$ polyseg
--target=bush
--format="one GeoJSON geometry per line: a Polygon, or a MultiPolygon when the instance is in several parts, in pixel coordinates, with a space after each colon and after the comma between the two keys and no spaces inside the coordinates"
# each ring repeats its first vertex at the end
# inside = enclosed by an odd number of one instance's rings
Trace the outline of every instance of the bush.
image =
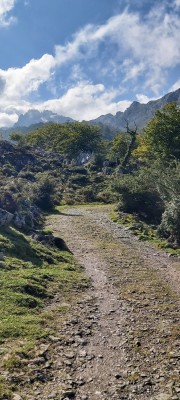
{"type": "Polygon", "coordinates": [[[43,173],[41,177],[40,175],[39,181],[34,184],[33,189],[33,203],[43,210],[44,211],[48,211],[52,209],[54,204],[53,200],[53,196],[55,191],[55,183],[48,175],[44,174],[43,173]]]}
{"type": "Polygon", "coordinates": [[[150,173],[146,170],[142,170],[134,175],[126,175],[122,176],[113,183],[113,189],[119,193],[119,210],[129,213],[134,213],[138,214],[141,218],[149,222],[158,224],[160,222],[162,214],[164,210],[163,202],[159,193],[155,186],[153,178],[150,173]]]}
{"type": "Polygon", "coordinates": [[[163,237],[167,238],[170,243],[177,243],[178,246],[180,243],[180,198],[178,197],[173,200],[169,203],[168,203],[166,208],[162,216],[162,220],[160,225],[158,229],[158,234],[163,237]]]}
{"type": "Polygon", "coordinates": [[[78,174],[73,175],[71,176],[69,182],[70,180],[70,183],[74,185],[75,184],[82,186],[83,186],[87,185],[88,181],[88,179],[86,175],[78,174]]]}
{"type": "Polygon", "coordinates": [[[120,195],[120,200],[121,204],[120,209],[125,212],[130,213],[136,213],[142,218],[150,222],[156,223],[160,222],[160,220],[162,212],[162,205],[161,201],[157,192],[144,191],[143,188],[141,192],[132,192],[131,190],[123,191],[125,192],[120,195]]]}

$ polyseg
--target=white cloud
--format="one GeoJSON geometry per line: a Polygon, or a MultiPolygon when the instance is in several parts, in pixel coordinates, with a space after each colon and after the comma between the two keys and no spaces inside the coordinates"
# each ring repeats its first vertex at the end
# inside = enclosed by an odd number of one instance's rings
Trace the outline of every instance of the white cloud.
{"type": "Polygon", "coordinates": [[[171,93],[171,91],[175,91],[180,88],[180,79],[178,80],[173,84],[169,90],[171,93]]]}
{"type": "MultiPolygon", "coordinates": [[[[113,90],[107,92],[103,84],[94,85],[87,82],[81,82],[80,84],[70,89],[60,98],[53,99],[40,103],[32,103],[25,101],[20,101],[14,100],[14,103],[4,105],[4,112],[0,114],[0,126],[12,126],[17,120],[19,114],[24,113],[30,109],[34,108],[40,111],[47,110],[47,109],[59,114],[73,118],[77,120],[88,120],[96,118],[102,114],[110,113],[114,114],[119,111],[123,111],[132,103],[128,100],[120,101],[115,101],[117,92],[113,90]]],[[[0,104],[2,107],[2,101],[0,104]]]]}
{"type": "MultiPolygon", "coordinates": [[[[126,84],[136,92],[139,101],[147,102],[149,99],[143,92],[150,90],[154,92],[156,98],[160,96],[162,88],[167,78],[168,71],[180,65],[180,47],[179,34],[180,18],[176,12],[172,10],[168,14],[163,6],[155,6],[151,12],[142,19],[138,13],[131,12],[127,9],[122,13],[111,18],[104,24],[100,26],[90,25],[86,26],[73,36],[72,40],[64,45],[56,46],[54,55],[45,54],[38,60],[33,59],[21,68],[10,68],[6,70],[0,69],[0,109],[3,120],[5,112],[10,119],[10,110],[17,110],[17,114],[30,108],[49,108],[56,112],[78,119],[90,119],[109,112],[114,113],[127,107],[131,102],[116,102],[116,96],[121,93],[116,90],[105,88],[105,84],[100,83],[108,79],[116,78],[116,88],[126,84]],[[46,84],[50,91],[50,96],[59,96],[59,81],[64,79],[60,72],[63,65],[71,66],[69,78],[64,83],[64,88],[73,81],[74,86],[69,89],[59,98],[49,100],[43,103],[32,104],[30,97],[32,93],[38,94],[38,89],[42,84],[46,84]],[[86,59],[96,75],[96,83],[91,84],[83,79],[88,79],[88,72],[83,63],[86,59]],[[99,52],[100,44],[103,44],[106,62],[99,52]],[[54,78],[57,70],[60,77],[58,82],[54,78]],[[108,53],[115,47],[114,53],[108,53]],[[141,82],[141,89],[138,82],[139,78],[141,82]]],[[[15,0],[0,0],[0,21],[6,21],[7,14],[15,6],[15,0]]],[[[180,4],[180,0],[176,0],[176,6],[180,4]]],[[[14,118],[14,111],[12,111],[12,118],[14,118]]],[[[177,87],[177,82],[172,87],[177,87]]]]}
{"type": "MultiPolygon", "coordinates": [[[[176,12],[170,12],[168,15],[164,6],[156,6],[143,21],[138,13],[130,13],[127,9],[122,13],[111,18],[103,25],[99,27],[90,25],[86,27],[74,36],[73,41],[63,46],[56,46],[56,61],[58,65],[74,60],[83,58],[84,56],[89,57],[98,53],[98,46],[100,42],[104,42],[109,49],[112,44],[116,44],[117,50],[114,60],[118,71],[120,64],[123,69],[125,82],[130,81],[144,75],[146,88],[150,88],[157,95],[166,78],[166,72],[170,69],[180,64],[180,43],[179,39],[180,29],[180,18],[176,12]],[[123,64],[123,59],[131,60],[131,63],[123,64]]],[[[106,68],[101,64],[104,71],[109,71],[108,66],[106,68]]]]}
{"type": "Polygon", "coordinates": [[[176,7],[180,7],[180,0],[175,0],[174,3],[176,7]]]}
{"type": "Polygon", "coordinates": [[[15,122],[17,122],[18,117],[16,113],[12,114],[0,113],[0,127],[8,127],[12,126],[15,122]]]}
{"type": "Polygon", "coordinates": [[[85,119],[86,120],[93,119],[97,117],[102,114],[110,113],[114,114],[118,111],[123,111],[132,103],[126,100],[117,102],[115,100],[117,94],[114,90],[110,91],[106,91],[105,87],[101,84],[93,85],[87,82],[82,83],[68,90],[65,95],[60,98],[47,101],[36,107],[40,110],[48,109],[52,111],[62,115],[69,116],[75,119],[81,120],[85,119]]]}
{"type": "Polygon", "coordinates": [[[2,92],[0,97],[4,97],[10,99],[25,97],[29,94],[37,90],[41,84],[49,80],[52,71],[55,66],[55,61],[53,56],[48,54],[44,54],[41,58],[37,60],[33,59],[27,64],[21,68],[10,68],[5,71],[0,68],[0,79],[5,83],[4,87],[4,91],[2,92]]]}
{"type": "Polygon", "coordinates": [[[7,26],[11,24],[16,19],[12,16],[9,16],[9,12],[14,8],[16,0],[0,0],[0,26],[7,26]]]}
{"type": "MultiPolygon", "coordinates": [[[[124,75],[124,81],[131,81],[144,73],[146,76],[146,86],[155,91],[163,84],[166,70],[180,63],[180,55],[179,26],[180,20],[176,14],[161,14],[156,7],[156,13],[150,16],[144,21],[140,20],[139,14],[134,13],[130,13],[126,10],[121,14],[110,18],[107,23],[99,27],[91,25],[88,25],[74,36],[72,41],[63,46],[55,46],[55,56],[46,54],[38,60],[32,60],[22,68],[11,68],[6,71],[0,70],[0,77],[6,78],[6,90],[7,96],[20,96],[24,93],[27,94],[38,89],[41,84],[49,80],[53,69],[58,69],[64,64],[73,60],[73,62],[82,58],[97,54],[99,42],[106,40],[108,49],[113,42],[118,46],[117,56],[113,61],[113,72],[115,75],[115,70],[120,68],[124,75]]],[[[101,64],[104,69],[104,73],[111,70],[106,68],[101,64]]],[[[112,58],[107,63],[112,65],[112,58]]],[[[81,66],[81,76],[83,73],[81,66]]]]}
{"type": "Polygon", "coordinates": [[[155,97],[151,98],[143,94],[136,94],[137,101],[143,104],[147,104],[149,101],[157,99],[155,97]]]}

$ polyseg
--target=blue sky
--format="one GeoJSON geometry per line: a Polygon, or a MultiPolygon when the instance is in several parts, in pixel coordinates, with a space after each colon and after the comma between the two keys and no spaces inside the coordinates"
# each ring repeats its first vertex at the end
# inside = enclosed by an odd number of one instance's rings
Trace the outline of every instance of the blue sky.
{"type": "Polygon", "coordinates": [[[19,115],[33,108],[41,111],[46,109],[79,120],[95,118],[102,114],[110,113],[114,114],[118,111],[126,109],[134,100],[144,102],[161,97],[168,92],[180,88],[180,0],[102,0],[0,0],[0,126],[12,126],[17,120],[19,115]]]}

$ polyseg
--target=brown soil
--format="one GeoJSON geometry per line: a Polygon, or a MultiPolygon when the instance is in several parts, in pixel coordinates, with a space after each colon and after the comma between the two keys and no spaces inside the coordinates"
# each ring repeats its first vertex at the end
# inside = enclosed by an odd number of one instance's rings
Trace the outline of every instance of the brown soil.
{"type": "MultiPolygon", "coordinates": [[[[147,243],[141,242],[126,229],[112,222],[108,216],[112,206],[95,206],[68,209],[61,214],[50,217],[48,221],[48,225],[56,235],[62,237],[74,255],[77,262],[83,266],[92,283],[71,307],[67,318],[64,322],[56,312],[57,337],[50,337],[49,346],[46,350],[46,357],[40,354],[46,364],[41,367],[42,379],[32,384],[28,384],[21,390],[19,399],[58,400],[62,399],[91,400],[150,400],[180,400],[180,358],[179,301],[178,296],[180,284],[180,264],[178,259],[154,248],[147,243]]],[[[57,302],[51,307],[58,308],[58,293],[57,302]]]]}

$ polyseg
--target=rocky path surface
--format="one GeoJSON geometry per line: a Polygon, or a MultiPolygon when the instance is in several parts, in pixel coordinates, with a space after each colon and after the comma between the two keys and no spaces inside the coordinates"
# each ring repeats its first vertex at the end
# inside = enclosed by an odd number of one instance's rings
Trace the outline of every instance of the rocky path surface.
{"type": "Polygon", "coordinates": [[[95,206],[89,207],[73,208],[66,210],[59,215],[52,216],[48,221],[48,225],[57,236],[63,237],[76,259],[84,268],[92,283],[78,302],[71,307],[68,318],[63,324],[57,313],[57,337],[51,337],[46,360],[47,367],[44,381],[36,383],[30,390],[24,392],[26,399],[31,400],[36,399],[43,400],[47,399],[106,400],[180,400],[180,351],[179,308],[180,264],[178,259],[169,258],[167,254],[139,241],[130,232],[111,221],[109,217],[110,206],[95,206]]]}

